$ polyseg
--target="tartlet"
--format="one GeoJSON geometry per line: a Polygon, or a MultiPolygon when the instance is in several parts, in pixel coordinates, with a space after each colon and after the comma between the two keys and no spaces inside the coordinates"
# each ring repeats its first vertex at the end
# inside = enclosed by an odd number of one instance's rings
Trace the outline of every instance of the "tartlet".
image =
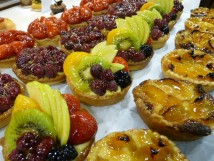
{"type": "Polygon", "coordinates": [[[207,53],[201,51],[195,50],[194,51],[183,49],[177,49],[173,51],[172,51],[164,56],[161,61],[162,71],[163,75],[166,77],[172,78],[180,80],[186,80],[196,84],[201,84],[203,87],[205,91],[212,91],[214,88],[213,73],[214,57],[207,53]]]}
{"type": "Polygon", "coordinates": [[[194,31],[190,32],[189,30],[180,30],[182,31],[178,31],[175,38],[175,44],[176,48],[182,48],[190,50],[199,50],[203,51],[207,53],[213,54],[214,52],[214,41],[213,37],[214,35],[209,33],[203,33],[198,31],[194,31]]]}
{"type": "Polygon", "coordinates": [[[163,47],[168,39],[169,39],[169,35],[171,34],[167,33],[169,34],[165,34],[165,35],[161,37],[157,40],[152,39],[151,41],[151,45],[153,48],[154,49],[159,49],[163,47]]]}
{"type": "Polygon", "coordinates": [[[0,115],[0,128],[4,127],[5,126],[9,123],[11,116],[14,103],[15,99],[16,98],[18,94],[25,94],[25,85],[16,79],[7,74],[0,74],[1,91],[0,96],[1,100],[0,115]]]}
{"type": "Polygon", "coordinates": [[[135,129],[119,132],[113,132],[109,134],[95,143],[92,147],[86,160],[89,161],[94,161],[103,160],[107,161],[128,160],[146,160],[151,161],[149,160],[161,161],[165,160],[182,161],[189,161],[186,158],[176,146],[175,144],[166,137],[150,130],[140,129],[135,129]]]}
{"type": "Polygon", "coordinates": [[[138,112],[141,117],[148,126],[161,134],[165,135],[174,140],[193,140],[201,138],[199,137],[210,135],[214,126],[213,114],[214,110],[214,99],[209,93],[205,93],[201,85],[196,85],[187,81],[180,81],[169,78],[157,80],[148,80],[144,81],[134,88],[133,91],[134,100],[136,104],[138,112]]]}
{"type": "Polygon", "coordinates": [[[62,31],[66,31],[68,30],[68,26],[66,22],[53,16],[51,17],[47,17],[41,16],[41,17],[36,19],[29,24],[27,29],[28,31],[32,36],[35,40],[37,46],[48,46],[50,45],[55,46],[57,47],[59,42],[60,36],[60,32],[62,31]]]}
{"type": "Polygon", "coordinates": [[[211,9],[204,7],[197,7],[199,8],[192,9],[191,12],[190,16],[193,17],[213,17],[214,15],[214,9],[210,8],[211,9]]]}
{"type": "Polygon", "coordinates": [[[8,18],[4,18],[0,17],[0,33],[4,31],[11,30],[15,29],[16,27],[15,23],[11,20],[8,18]]]}
{"type": "Polygon", "coordinates": [[[53,46],[50,46],[46,47],[41,47],[29,48],[22,50],[22,52],[17,56],[16,61],[13,65],[12,68],[13,71],[19,79],[26,83],[31,81],[36,80],[43,83],[54,84],[56,84],[65,81],[65,75],[63,71],[63,63],[67,55],[62,51],[53,46]]]}

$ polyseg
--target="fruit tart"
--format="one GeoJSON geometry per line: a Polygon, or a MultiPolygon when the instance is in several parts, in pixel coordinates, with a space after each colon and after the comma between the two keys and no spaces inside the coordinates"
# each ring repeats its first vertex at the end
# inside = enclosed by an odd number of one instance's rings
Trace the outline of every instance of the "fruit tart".
{"type": "Polygon", "coordinates": [[[152,129],[175,140],[194,140],[204,136],[210,135],[214,126],[213,114],[214,110],[214,98],[209,94],[205,92],[200,84],[196,85],[187,81],[176,80],[169,78],[157,80],[148,80],[144,81],[134,88],[133,91],[134,100],[136,104],[138,112],[141,117],[148,126],[152,129]]]}
{"type": "Polygon", "coordinates": [[[172,78],[180,80],[186,80],[196,84],[201,84],[203,87],[205,91],[212,91],[214,88],[213,73],[214,67],[213,69],[214,61],[214,57],[207,53],[201,51],[195,50],[194,51],[182,49],[177,49],[167,54],[163,57],[161,62],[163,75],[166,77],[172,78]]]}
{"type": "Polygon", "coordinates": [[[109,134],[95,143],[91,149],[87,157],[86,161],[93,161],[106,160],[104,161],[130,160],[134,161],[135,160],[161,161],[169,160],[178,161],[188,161],[184,155],[175,144],[166,137],[150,130],[142,129],[132,129],[125,131],[117,132],[113,132],[109,134]]]}
{"type": "Polygon", "coordinates": [[[16,57],[16,61],[13,65],[12,70],[13,68],[13,71],[19,79],[26,83],[31,81],[36,80],[40,82],[51,84],[56,84],[65,81],[65,75],[63,72],[63,64],[65,59],[67,55],[62,51],[53,46],[50,46],[46,47],[41,47],[27,48],[21,51],[19,55],[16,57]]]}
{"type": "Polygon", "coordinates": [[[34,45],[34,40],[27,32],[15,30],[9,30],[0,33],[0,68],[6,68],[11,67],[15,60],[16,55],[20,53],[22,49],[29,47],[33,47],[34,45]]]}
{"type": "Polygon", "coordinates": [[[196,8],[192,10],[191,11],[191,15],[189,16],[194,17],[213,17],[214,15],[214,9],[212,8],[208,9],[210,8],[203,7],[200,7],[196,8]]]}
{"type": "Polygon", "coordinates": [[[61,18],[63,20],[71,27],[69,28],[77,27],[81,27],[86,26],[86,21],[90,19],[92,16],[92,11],[89,7],[85,6],[73,6],[72,8],[68,9],[67,9],[62,13],[61,18]]]}
{"type": "Polygon", "coordinates": [[[14,102],[18,94],[25,94],[25,86],[21,82],[16,79],[12,77],[8,74],[1,74],[0,72],[0,128],[1,128],[7,125],[10,120],[11,116],[11,112],[14,105],[14,102]]]}
{"type": "Polygon", "coordinates": [[[48,46],[50,45],[55,46],[57,47],[59,42],[60,36],[59,36],[61,31],[67,31],[68,29],[68,24],[64,21],[53,16],[51,17],[47,17],[41,16],[41,17],[36,19],[30,23],[27,30],[32,36],[35,39],[37,47],[38,46],[48,46]]]}
{"type": "Polygon", "coordinates": [[[213,54],[214,52],[214,34],[207,33],[203,33],[198,31],[194,31],[190,32],[189,30],[180,30],[182,31],[178,31],[175,38],[175,44],[176,48],[182,48],[192,50],[199,50],[203,51],[207,53],[213,54]]]}
{"type": "Polygon", "coordinates": [[[16,28],[16,26],[14,22],[8,18],[6,18],[0,17],[0,33],[4,31],[11,30],[16,28]]]}
{"type": "Polygon", "coordinates": [[[117,52],[114,45],[110,45],[102,48],[96,52],[94,51],[90,54],[83,52],[75,52],[69,55],[66,59],[63,66],[67,81],[68,84],[73,93],[80,99],[80,101],[86,104],[94,106],[102,106],[111,105],[116,103],[122,100],[125,96],[132,83],[132,79],[128,71],[128,65],[126,61],[122,58],[118,59],[115,56],[117,52]]]}
{"type": "Polygon", "coordinates": [[[63,95],[57,90],[52,88],[48,85],[39,83],[35,81],[27,84],[27,89],[30,97],[20,96],[16,101],[16,105],[13,111],[12,118],[6,130],[3,140],[3,151],[4,159],[8,161],[32,160],[45,161],[43,160],[56,161],[69,161],[71,160],[80,161],[84,160],[94,140],[97,129],[97,123],[94,117],[85,110],[81,108],[78,99],[72,95],[68,94],[63,95]]]}

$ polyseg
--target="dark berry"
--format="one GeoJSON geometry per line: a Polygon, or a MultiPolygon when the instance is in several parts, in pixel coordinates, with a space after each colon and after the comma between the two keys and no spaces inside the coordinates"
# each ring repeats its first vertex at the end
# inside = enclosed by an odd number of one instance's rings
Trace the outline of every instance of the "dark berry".
{"type": "Polygon", "coordinates": [[[172,13],[170,14],[171,16],[171,20],[176,20],[177,16],[176,13],[172,13]]]}
{"type": "Polygon", "coordinates": [[[164,26],[163,27],[161,30],[164,34],[168,34],[169,33],[169,29],[168,25],[164,26]]]}
{"type": "Polygon", "coordinates": [[[94,65],[90,68],[90,72],[93,77],[97,79],[101,78],[102,73],[103,69],[103,67],[101,65],[97,64],[98,65],[94,65]]]}
{"type": "Polygon", "coordinates": [[[10,161],[25,161],[25,157],[24,153],[21,152],[16,149],[14,150],[10,153],[8,157],[10,161]]]}
{"type": "Polygon", "coordinates": [[[163,32],[161,30],[157,29],[153,29],[151,33],[151,36],[153,40],[157,40],[161,37],[163,36],[163,32]]]}
{"type": "Polygon", "coordinates": [[[122,88],[124,88],[128,86],[132,83],[132,79],[129,73],[125,71],[119,70],[121,71],[119,71],[115,73],[114,72],[115,80],[117,84],[118,85],[122,88]]]}
{"type": "Polygon", "coordinates": [[[145,59],[145,54],[142,52],[135,52],[133,55],[132,61],[133,60],[135,62],[139,62],[145,59]]]}
{"type": "Polygon", "coordinates": [[[5,96],[0,96],[0,113],[5,113],[3,112],[7,111],[11,106],[12,108],[13,102],[9,97],[5,96]]]}
{"type": "Polygon", "coordinates": [[[112,91],[117,91],[118,87],[118,86],[115,80],[111,80],[113,81],[108,82],[107,86],[107,90],[112,91]]]}
{"type": "Polygon", "coordinates": [[[117,53],[118,58],[119,57],[120,57],[124,58],[127,62],[129,59],[129,58],[128,54],[126,50],[119,50],[117,53]]]}
{"type": "Polygon", "coordinates": [[[108,82],[114,80],[114,75],[110,69],[105,69],[104,71],[103,69],[102,75],[102,79],[108,81],[108,82]]]}
{"type": "Polygon", "coordinates": [[[12,77],[8,74],[0,74],[0,82],[6,83],[12,81],[12,77]]]}
{"type": "Polygon", "coordinates": [[[48,78],[53,78],[57,76],[57,68],[54,64],[50,63],[47,63],[44,68],[45,74],[48,78]]]}
{"type": "Polygon", "coordinates": [[[33,66],[32,64],[31,70],[33,75],[39,78],[42,78],[43,77],[45,73],[44,68],[41,64],[34,64],[33,66]]]}
{"type": "Polygon", "coordinates": [[[93,92],[100,96],[103,96],[106,92],[106,88],[107,90],[106,84],[104,80],[96,79],[92,80],[92,82],[90,83],[90,87],[93,92]]]}
{"type": "Polygon", "coordinates": [[[21,91],[20,87],[18,83],[14,81],[10,82],[7,84],[7,92],[9,96],[13,99],[15,99],[17,96],[21,91]]]}
{"type": "Polygon", "coordinates": [[[140,48],[141,51],[144,52],[145,56],[148,57],[152,55],[153,53],[153,48],[149,45],[142,45],[140,48]]]}
{"type": "Polygon", "coordinates": [[[38,156],[45,159],[46,157],[47,159],[48,154],[52,148],[54,143],[54,141],[52,137],[46,136],[48,137],[43,137],[39,144],[38,145],[36,149],[36,152],[38,156]]]}

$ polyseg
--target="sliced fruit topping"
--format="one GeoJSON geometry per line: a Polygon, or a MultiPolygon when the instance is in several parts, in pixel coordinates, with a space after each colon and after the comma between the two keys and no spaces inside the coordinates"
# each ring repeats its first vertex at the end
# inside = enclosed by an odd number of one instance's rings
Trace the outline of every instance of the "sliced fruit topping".
{"type": "Polygon", "coordinates": [[[140,11],[146,10],[150,9],[148,8],[150,7],[156,4],[157,3],[152,2],[148,2],[144,4],[140,9],[140,11]]]}
{"type": "Polygon", "coordinates": [[[80,144],[85,142],[89,140],[94,136],[96,132],[98,127],[97,128],[97,123],[93,116],[85,110],[83,108],[82,110],[74,111],[70,116],[70,121],[72,122],[70,130],[70,133],[69,142],[74,145],[76,144],[80,144]]]}
{"type": "Polygon", "coordinates": [[[76,96],[69,94],[63,94],[63,98],[65,99],[69,109],[69,113],[71,113],[75,111],[80,110],[81,106],[79,100],[76,96]]]}
{"type": "MultiPolygon", "coordinates": [[[[7,156],[14,150],[17,148],[18,148],[17,145],[18,140],[23,134],[27,132],[31,133],[36,136],[41,137],[45,137],[49,136],[50,137],[54,140],[56,140],[56,133],[52,120],[49,116],[42,112],[36,109],[25,109],[27,110],[22,110],[18,112],[14,113],[13,117],[10,122],[6,130],[5,135],[5,146],[7,150],[7,156]]],[[[31,148],[29,147],[28,147],[29,149],[31,148]]]]}
{"type": "MultiPolygon", "coordinates": [[[[113,63],[117,63],[122,64],[125,66],[124,70],[128,72],[129,72],[129,68],[128,63],[124,58],[120,57],[115,57],[113,61],[113,63]]],[[[115,73],[115,72],[114,71],[114,73],[115,73]]]]}
{"type": "Polygon", "coordinates": [[[117,48],[120,49],[127,49],[133,46],[137,52],[138,49],[139,51],[140,43],[141,43],[139,38],[134,34],[132,30],[123,28],[117,28],[115,29],[110,31],[107,36],[107,44],[111,45],[109,44],[117,45],[117,48]]]}

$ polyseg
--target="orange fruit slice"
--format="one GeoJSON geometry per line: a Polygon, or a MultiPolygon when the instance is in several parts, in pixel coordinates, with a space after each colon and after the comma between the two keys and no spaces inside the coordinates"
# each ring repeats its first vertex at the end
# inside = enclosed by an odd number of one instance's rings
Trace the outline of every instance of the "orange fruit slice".
{"type": "Polygon", "coordinates": [[[148,2],[144,4],[140,9],[140,11],[147,10],[148,10],[148,8],[156,4],[153,2],[148,2]]]}

